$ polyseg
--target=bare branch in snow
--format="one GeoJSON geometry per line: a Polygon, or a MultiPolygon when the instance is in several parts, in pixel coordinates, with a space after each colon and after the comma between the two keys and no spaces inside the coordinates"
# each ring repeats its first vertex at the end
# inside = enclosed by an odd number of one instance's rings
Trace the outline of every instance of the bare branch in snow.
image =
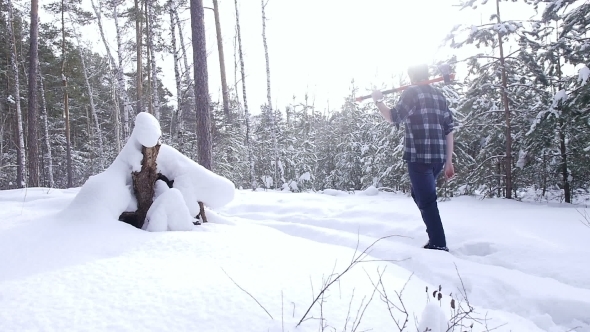
{"type": "Polygon", "coordinates": [[[239,285],[228,275],[226,271],[222,268],[223,271],[226,275],[237,287],[248,295],[268,314],[270,318],[274,320],[274,319],[272,316],[258,300],[252,295],[247,291],[244,289],[239,285]]]}
{"type": "Polygon", "coordinates": [[[338,274],[332,273],[329,277],[326,284],[320,291],[296,326],[298,327],[305,319],[313,307],[323,295],[330,287],[330,286],[336,282],[345,274],[349,271],[355,266],[359,263],[365,262],[365,258],[370,254],[372,248],[379,242],[384,239],[395,237],[405,237],[400,235],[388,235],[380,238],[376,240],[359,254],[358,254],[358,248],[360,241],[360,235],[357,239],[357,243],[353,257],[351,262],[342,272],[338,274]]]}

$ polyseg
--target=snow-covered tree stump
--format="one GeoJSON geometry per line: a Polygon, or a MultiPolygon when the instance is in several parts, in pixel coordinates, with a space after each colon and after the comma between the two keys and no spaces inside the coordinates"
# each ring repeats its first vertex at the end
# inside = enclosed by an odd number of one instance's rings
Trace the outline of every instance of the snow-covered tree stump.
{"type": "Polygon", "coordinates": [[[161,144],[157,144],[153,147],[148,147],[142,146],[142,153],[143,157],[141,163],[141,170],[132,172],[133,187],[135,196],[137,200],[137,211],[131,213],[129,212],[124,212],[119,218],[119,220],[130,223],[132,225],[138,228],[142,228],[144,224],[146,216],[153,202],[155,184],[159,177],[156,160],[160,149],[161,144]]]}
{"type": "Polygon", "coordinates": [[[160,143],[161,130],[159,122],[149,113],[141,112],[136,117],[134,129],[125,146],[112,164],[104,172],[90,177],[70,205],[63,213],[69,214],[68,218],[74,220],[86,220],[88,214],[99,215],[106,220],[118,220],[147,231],[190,231],[197,224],[196,217],[206,223],[205,207],[210,209],[223,206],[233,200],[235,192],[235,185],[226,178],[212,172],[168,145],[160,143]]]}
{"type": "MultiPolygon", "coordinates": [[[[155,192],[156,181],[160,180],[164,181],[169,188],[173,188],[173,182],[164,174],[159,173],[157,167],[157,159],[161,144],[157,143],[155,147],[148,147],[142,146],[142,153],[143,157],[141,163],[141,170],[132,172],[133,188],[135,196],[137,200],[137,211],[133,212],[123,212],[119,218],[119,220],[130,224],[138,228],[143,228],[148,211],[152,205],[155,192]]],[[[204,205],[203,202],[198,202],[199,206],[199,214],[194,218],[198,218],[203,222],[207,222],[204,205]]],[[[195,224],[199,224],[197,221],[195,224]]]]}
{"type": "Polygon", "coordinates": [[[143,227],[147,213],[153,202],[154,194],[154,187],[158,178],[157,165],[156,161],[161,144],[157,144],[153,147],[142,147],[142,153],[143,157],[142,162],[142,166],[140,172],[133,172],[132,175],[134,192],[137,200],[138,208],[136,212],[138,219],[142,225],[139,228],[143,227]]]}

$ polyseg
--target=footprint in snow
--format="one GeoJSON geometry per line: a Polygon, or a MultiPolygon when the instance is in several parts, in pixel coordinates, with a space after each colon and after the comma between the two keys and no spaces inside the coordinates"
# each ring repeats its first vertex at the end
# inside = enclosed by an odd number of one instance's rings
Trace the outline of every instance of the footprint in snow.
{"type": "Polygon", "coordinates": [[[485,242],[472,242],[464,244],[455,251],[459,253],[468,256],[478,256],[482,257],[490,255],[498,251],[493,243],[485,242]]]}

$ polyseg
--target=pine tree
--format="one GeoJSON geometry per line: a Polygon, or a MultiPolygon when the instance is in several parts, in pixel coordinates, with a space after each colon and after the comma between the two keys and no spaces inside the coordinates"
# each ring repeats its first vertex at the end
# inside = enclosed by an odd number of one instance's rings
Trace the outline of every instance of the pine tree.
{"type": "Polygon", "coordinates": [[[26,186],[26,167],[25,146],[23,124],[23,120],[21,106],[20,87],[18,56],[16,45],[15,27],[15,15],[12,0],[7,0],[8,10],[8,17],[7,26],[10,49],[10,67],[13,77],[12,88],[13,94],[10,99],[15,106],[16,112],[16,123],[18,143],[17,150],[17,171],[16,184],[18,188],[22,188],[26,186]]]}
{"type": "Polygon", "coordinates": [[[198,162],[204,167],[211,170],[212,166],[211,122],[210,115],[207,64],[206,43],[204,21],[204,10],[202,0],[191,0],[190,4],[191,12],[191,21],[194,75],[194,82],[196,110],[198,153],[198,162]]]}
{"type": "Polygon", "coordinates": [[[38,76],[37,72],[38,52],[38,0],[31,0],[30,25],[30,33],[29,37],[30,41],[29,57],[28,88],[28,113],[27,120],[28,124],[27,129],[27,154],[29,181],[28,185],[34,187],[38,187],[40,183],[39,176],[38,129],[38,118],[39,114],[38,109],[37,92],[37,82],[38,76]]]}
{"type": "Polygon", "coordinates": [[[215,21],[216,33],[217,41],[218,53],[220,68],[220,76],[222,88],[222,94],[223,108],[226,122],[230,123],[231,121],[229,105],[229,93],[227,84],[225,60],[221,27],[218,0],[213,0],[213,6],[215,21]]]}
{"type": "MultiPolygon", "coordinates": [[[[512,84],[518,81],[518,71],[520,67],[517,50],[509,54],[505,54],[505,45],[510,43],[523,26],[521,22],[501,20],[500,1],[496,0],[495,12],[492,16],[490,23],[478,26],[464,27],[460,26],[453,30],[447,38],[452,48],[462,48],[468,45],[490,48],[487,53],[480,53],[469,57],[467,61],[469,74],[476,76],[470,81],[464,105],[460,106],[464,112],[469,112],[468,120],[476,123],[468,123],[464,125],[474,125],[484,137],[479,143],[473,142],[473,148],[478,149],[479,153],[475,164],[484,163],[476,166],[479,171],[477,178],[484,179],[483,187],[490,195],[494,190],[499,195],[509,198],[513,198],[513,134],[514,130],[513,117],[514,100],[515,86],[512,84]],[[503,128],[503,133],[498,133],[497,128],[503,128]],[[496,179],[495,185],[491,180],[496,179]]],[[[463,8],[477,6],[476,2],[486,3],[486,0],[480,1],[471,0],[461,4],[463,8]]],[[[473,185],[474,177],[466,181],[466,185],[473,185]]]]}
{"type": "Polygon", "coordinates": [[[590,11],[590,7],[587,3],[568,11],[569,3],[545,1],[546,6],[541,16],[542,20],[521,38],[523,46],[528,49],[527,57],[533,72],[537,73],[537,81],[544,84],[537,90],[539,95],[544,95],[545,107],[535,112],[535,119],[527,134],[531,143],[535,145],[537,155],[542,155],[542,170],[538,171],[542,175],[543,183],[541,184],[544,196],[548,183],[559,185],[563,192],[565,202],[571,203],[573,191],[572,181],[581,187],[587,185],[588,180],[584,178],[584,168],[577,165],[580,161],[588,159],[588,154],[583,151],[587,136],[583,123],[584,114],[578,102],[584,93],[584,86],[580,84],[577,73],[569,74],[564,73],[564,67],[583,65],[580,69],[584,68],[588,57],[584,51],[587,39],[580,31],[587,27],[590,20],[584,17],[590,11]],[[557,181],[550,178],[550,174],[559,174],[561,179],[557,181]],[[555,139],[546,140],[547,136],[555,139]]]}
{"type": "Polygon", "coordinates": [[[250,166],[249,175],[250,173],[250,182],[252,190],[255,190],[257,187],[255,174],[254,169],[254,157],[252,151],[252,147],[250,129],[250,115],[248,107],[246,89],[245,70],[243,53],[242,48],[241,35],[241,31],[239,17],[238,1],[236,0],[234,2],[236,17],[237,44],[239,49],[239,53],[241,78],[243,94],[242,96],[243,100],[244,114],[246,130],[245,139],[245,144],[248,151],[248,162],[250,166]]]}

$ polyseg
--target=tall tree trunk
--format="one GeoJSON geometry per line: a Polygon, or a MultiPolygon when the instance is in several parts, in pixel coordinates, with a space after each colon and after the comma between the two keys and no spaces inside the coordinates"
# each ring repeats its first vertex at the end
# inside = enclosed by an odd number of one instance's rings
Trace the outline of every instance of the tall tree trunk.
{"type": "Polygon", "coordinates": [[[497,164],[498,166],[498,189],[497,195],[499,197],[497,198],[502,197],[502,163],[499,159],[497,164]]]}
{"type": "Polygon", "coordinates": [[[143,36],[142,11],[141,4],[139,0],[135,0],[136,26],[136,83],[137,113],[141,112],[143,111],[142,102],[142,87],[143,83],[142,68],[142,34],[143,36]]]}
{"type": "Polygon", "coordinates": [[[39,60],[37,59],[36,65],[38,68],[38,75],[41,98],[41,117],[43,121],[43,129],[44,131],[43,140],[45,147],[44,161],[44,165],[47,169],[47,176],[48,178],[47,185],[50,189],[54,187],[53,169],[52,159],[51,144],[49,134],[49,130],[48,119],[43,79],[40,66],[39,60]]]}
{"type": "Polygon", "coordinates": [[[63,97],[65,120],[66,151],[67,185],[68,189],[69,188],[73,187],[73,176],[72,165],[71,146],[69,108],[68,103],[67,78],[65,74],[66,57],[65,30],[65,4],[63,0],[61,2],[62,44],[62,58],[61,73],[62,79],[63,97]]]}
{"type": "MultiPolygon", "coordinates": [[[[106,39],[102,23],[102,7],[101,0],[98,0],[98,6],[91,0],[91,4],[97,18],[100,36],[105,48],[111,69],[109,73],[111,77],[113,84],[112,88],[113,92],[112,97],[114,106],[115,127],[114,125],[116,146],[118,153],[121,148],[120,119],[120,108],[117,99],[117,91],[120,96],[124,96],[123,98],[129,105],[127,94],[124,85],[121,87],[122,73],[121,69],[116,64],[111,52],[109,44],[106,39]],[[117,80],[119,84],[115,85],[115,80],[117,80]],[[120,75],[121,79],[118,79],[120,75]]],[[[102,132],[97,128],[99,134],[102,132]]],[[[102,166],[102,159],[101,161],[101,168],[102,166]]],[[[115,8],[116,4],[114,4],[115,8]]]]}
{"type": "Polygon", "coordinates": [[[14,76],[13,93],[14,100],[16,111],[16,122],[18,142],[17,151],[18,149],[17,160],[17,187],[22,188],[26,186],[26,179],[25,164],[26,166],[25,149],[24,132],[23,128],[20,92],[19,74],[17,54],[14,26],[14,15],[12,3],[12,0],[7,0],[8,10],[8,23],[7,21],[10,46],[10,66],[14,76]]]}
{"type": "Polygon", "coordinates": [[[151,66],[151,19],[149,9],[148,1],[144,1],[144,10],[146,22],[145,26],[146,34],[146,48],[147,82],[147,89],[148,109],[148,113],[154,115],[153,105],[152,90],[151,92],[152,87],[151,66]]]}
{"type": "Polygon", "coordinates": [[[252,149],[250,139],[250,132],[249,115],[246,92],[245,70],[244,66],[244,62],[241,39],[241,31],[240,27],[239,16],[238,1],[234,0],[236,15],[236,26],[239,55],[241,71],[241,76],[243,92],[244,109],[244,113],[246,126],[246,145],[248,153],[248,159],[250,174],[250,179],[252,190],[256,190],[256,183],[254,173],[254,165],[252,153],[252,149]]]}
{"type": "MultiPolygon", "coordinates": [[[[184,41],[184,36],[181,22],[178,14],[177,9],[174,10],[175,20],[179,33],[180,42],[180,46],[182,54],[183,59],[184,69],[185,82],[188,86],[192,85],[190,83],[191,79],[190,75],[191,71],[189,70],[190,68],[188,61],[188,58],[186,49],[186,45],[184,41]]],[[[194,94],[194,89],[192,92],[188,92],[194,94]]]]}
{"type": "MultiPolygon", "coordinates": [[[[0,171],[4,168],[3,158],[1,156],[4,156],[4,146],[8,139],[5,141],[4,137],[5,125],[5,120],[10,112],[9,111],[5,113],[3,107],[3,103],[0,103],[0,114],[3,116],[0,116],[0,171]]],[[[4,97],[6,96],[1,96],[4,97]]]]}
{"type": "Polygon", "coordinates": [[[268,50],[268,46],[266,36],[266,21],[265,8],[268,3],[268,1],[261,0],[262,16],[262,33],[263,43],[265,55],[266,70],[267,86],[267,101],[269,109],[272,109],[271,89],[270,74],[270,67],[268,50]]]}
{"type": "MultiPolygon", "coordinates": [[[[566,138],[567,125],[564,119],[564,114],[566,110],[562,103],[561,99],[558,104],[559,113],[558,128],[561,161],[561,169],[565,202],[567,203],[571,203],[571,193],[569,177],[567,153],[566,138]]],[[[562,77],[561,56],[558,49],[556,52],[557,64],[557,68],[556,68],[558,79],[558,89],[560,92],[563,88],[562,81],[562,77]]],[[[556,30],[557,38],[559,39],[558,31],[559,30],[557,25],[556,30]]]]}
{"type": "Polygon", "coordinates": [[[27,158],[28,164],[28,187],[39,187],[39,163],[38,140],[38,121],[37,78],[38,44],[38,0],[31,0],[30,25],[29,73],[28,88],[28,143],[27,150],[28,154],[27,158]]]}
{"type": "Polygon", "coordinates": [[[226,119],[226,123],[231,123],[231,117],[229,109],[229,100],[227,82],[225,67],[224,53],[219,12],[218,0],[213,0],[213,6],[215,21],[217,41],[220,70],[221,76],[222,94],[223,106],[224,114],[226,119]]]}
{"type": "MultiPolygon", "coordinates": [[[[91,115],[89,113],[89,109],[87,105],[85,105],[84,108],[85,112],[86,124],[86,131],[88,134],[89,142],[91,142],[90,145],[90,149],[94,152],[98,152],[96,151],[95,150],[95,134],[91,124],[91,118],[90,120],[91,115]]],[[[94,167],[95,157],[96,156],[92,153],[89,154],[90,162],[91,167],[88,167],[90,170],[93,175],[95,171],[94,167]]],[[[100,160],[101,156],[97,154],[97,156],[100,160]]]]}
{"type": "Polygon", "coordinates": [[[94,121],[95,128],[98,147],[98,151],[97,156],[99,156],[99,164],[101,171],[104,167],[104,155],[103,153],[104,149],[102,133],[100,126],[100,124],[96,110],[92,87],[91,86],[88,77],[87,69],[85,65],[85,61],[78,35],[76,33],[76,38],[78,42],[78,47],[81,61],[82,69],[86,87],[88,91],[89,96],[90,108],[91,115],[94,121]]]}
{"type": "MultiPolygon", "coordinates": [[[[113,101],[113,115],[114,121],[115,145],[117,153],[121,152],[122,146],[121,123],[120,105],[118,98],[117,88],[114,84],[111,87],[111,97],[113,101]]],[[[111,73],[110,77],[114,80],[115,78],[113,74],[111,73]]],[[[124,111],[128,117],[129,113],[124,111]]],[[[127,136],[124,132],[122,136],[127,136]]]]}
{"type": "Polygon", "coordinates": [[[209,104],[208,77],[207,65],[206,42],[204,19],[204,10],[202,0],[190,0],[193,58],[194,82],[196,113],[197,140],[198,148],[198,159],[200,164],[207,169],[212,170],[212,155],[211,124],[209,104]]]}
{"type": "Polygon", "coordinates": [[[154,114],[157,119],[160,120],[160,109],[159,94],[158,87],[159,87],[157,74],[157,70],[155,52],[152,44],[150,54],[151,52],[152,72],[152,86],[153,102],[154,114]]]}
{"type": "Polygon", "coordinates": [[[558,122],[559,126],[558,128],[560,144],[561,168],[562,177],[565,202],[567,203],[571,203],[571,191],[569,178],[568,163],[567,156],[566,137],[565,133],[566,131],[566,123],[561,115],[558,122]]]}
{"type": "Polygon", "coordinates": [[[118,10],[118,0],[115,0],[113,4],[113,15],[115,26],[116,31],[117,49],[117,54],[118,62],[116,68],[116,76],[118,83],[118,93],[119,97],[122,101],[123,105],[123,130],[124,138],[127,139],[130,134],[129,119],[129,115],[133,112],[132,105],[127,92],[126,87],[123,68],[123,54],[122,56],[123,48],[121,38],[122,33],[120,29],[118,18],[119,15],[118,10]]]}
{"type": "Polygon", "coordinates": [[[541,176],[542,174],[542,197],[545,197],[547,186],[547,176],[548,178],[547,169],[547,160],[545,148],[543,148],[542,154],[543,152],[542,165],[542,171],[543,169],[541,176]]]}
{"type": "Polygon", "coordinates": [[[118,90],[119,98],[122,99],[123,105],[123,135],[126,140],[131,134],[129,127],[129,114],[133,113],[133,108],[131,105],[131,100],[129,99],[129,95],[125,86],[125,78],[123,74],[123,44],[121,41],[121,30],[119,26],[119,10],[118,8],[120,0],[113,0],[113,18],[115,22],[115,29],[117,37],[117,74],[118,90]]]}
{"type": "Polygon", "coordinates": [[[233,54],[234,74],[234,93],[235,91],[237,101],[239,102],[238,81],[239,83],[238,74],[238,66],[239,68],[238,61],[238,52],[237,31],[237,27],[236,25],[235,34],[233,40],[233,45],[234,49],[233,54]]]}
{"type": "MultiPolygon", "coordinates": [[[[506,146],[505,169],[506,178],[505,181],[505,194],[507,199],[512,199],[512,152],[511,121],[509,103],[507,92],[507,77],[505,65],[502,36],[500,31],[498,31],[498,35],[500,56],[500,62],[502,69],[502,98],[505,110],[506,132],[506,146]]],[[[501,24],[502,22],[500,18],[500,6],[499,4],[500,0],[496,0],[497,18],[498,23],[501,24]]]]}
{"type": "Polygon", "coordinates": [[[178,29],[179,34],[180,48],[181,48],[184,67],[184,72],[185,84],[187,88],[188,99],[183,97],[184,101],[185,109],[183,109],[183,114],[184,118],[183,121],[187,119],[192,121],[192,112],[196,111],[195,100],[195,92],[193,84],[190,73],[191,73],[190,67],[188,62],[188,58],[186,50],[186,46],[184,42],[184,36],[181,23],[179,17],[177,10],[175,10],[175,19],[178,29]]]}
{"type": "Polygon", "coordinates": [[[158,90],[157,69],[156,62],[156,58],[154,48],[154,32],[153,34],[154,15],[153,10],[151,5],[146,5],[147,10],[146,14],[149,20],[149,26],[147,26],[148,40],[148,46],[150,57],[151,58],[147,60],[150,62],[151,74],[151,87],[150,100],[152,103],[151,107],[154,115],[159,121],[160,117],[159,100],[158,90]]]}
{"type": "MultiPolygon", "coordinates": [[[[170,22],[172,48],[173,57],[174,65],[174,69],[176,84],[177,109],[176,116],[176,125],[174,131],[171,135],[174,138],[178,138],[178,133],[183,131],[182,106],[183,108],[182,102],[181,77],[179,71],[178,60],[178,51],[176,43],[175,21],[175,17],[174,12],[176,9],[172,0],[169,0],[168,2],[170,18],[170,22]]],[[[180,144],[182,142],[177,142],[180,144]]]]}
{"type": "Polygon", "coordinates": [[[265,54],[266,70],[267,82],[267,99],[268,111],[271,128],[270,128],[273,147],[274,165],[274,176],[273,183],[276,189],[278,187],[279,175],[278,177],[279,161],[279,151],[277,139],[277,128],[273,109],[272,104],[271,91],[270,68],[268,49],[268,46],[266,36],[266,21],[265,8],[268,3],[268,1],[261,0],[262,12],[262,32],[263,42],[265,54]]]}

